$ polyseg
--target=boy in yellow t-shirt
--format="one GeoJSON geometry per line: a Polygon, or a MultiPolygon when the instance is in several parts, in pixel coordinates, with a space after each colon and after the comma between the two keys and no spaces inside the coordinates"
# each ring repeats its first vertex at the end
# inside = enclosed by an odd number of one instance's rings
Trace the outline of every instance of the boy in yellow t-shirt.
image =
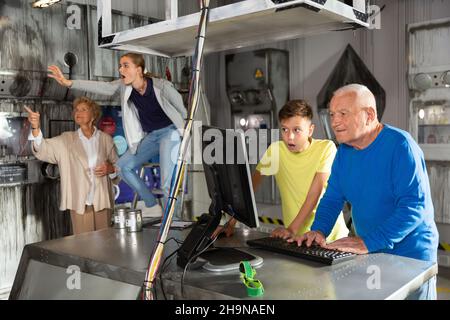
{"type": "MultiPolygon", "coordinates": [[[[291,100],[279,112],[279,119],[281,130],[282,141],[278,141],[271,144],[258,164],[252,178],[253,186],[255,190],[261,183],[264,176],[274,175],[281,195],[283,219],[286,227],[281,227],[274,230],[271,235],[275,237],[286,238],[296,235],[300,235],[309,231],[314,219],[317,205],[326,188],[332,165],[336,152],[336,148],[333,142],[329,140],[312,139],[314,127],[312,120],[313,115],[311,107],[304,100],[291,100]]],[[[332,241],[348,236],[348,231],[342,213],[341,213],[334,227],[327,240],[332,241]]],[[[232,234],[236,220],[232,218],[224,232],[228,237],[232,234]]]]}

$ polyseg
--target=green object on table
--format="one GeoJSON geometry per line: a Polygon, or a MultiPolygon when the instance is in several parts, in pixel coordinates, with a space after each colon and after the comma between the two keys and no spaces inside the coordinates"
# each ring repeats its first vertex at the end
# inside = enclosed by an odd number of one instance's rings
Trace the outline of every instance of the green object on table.
{"type": "Polygon", "coordinates": [[[247,289],[247,292],[248,296],[253,297],[258,297],[263,295],[264,293],[264,288],[261,282],[258,280],[254,278],[256,274],[256,270],[252,267],[249,261],[241,261],[240,264],[239,269],[241,273],[241,278],[243,282],[247,289]]]}

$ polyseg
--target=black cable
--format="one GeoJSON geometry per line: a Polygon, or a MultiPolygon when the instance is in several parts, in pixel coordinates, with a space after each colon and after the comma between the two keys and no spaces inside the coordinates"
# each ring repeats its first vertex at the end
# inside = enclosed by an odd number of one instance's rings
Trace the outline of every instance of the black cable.
{"type": "Polygon", "coordinates": [[[179,248],[176,250],[167,257],[165,259],[161,268],[161,272],[160,270],[159,275],[161,290],[162,292],[165,300],[167,300],[167,299],[164,288],[163,281],[163,273],[165,272],[165,268],[166,268],[170,265],[171,259],[173,259],[175,253],[178,253],[179,248]],[[169,263],[166,264],[167,261],[169,261],[169,263]]]}
{"type": "Polygon", "coordinates": [[[178,244],[179,245],[183,244],[183,241],[177,239],[173,237],[172,237],[168,239],[163,243],[165,245],[166,244],[171,240],[172,240],[178,244]]]}
{"type": "MultiPolygon", "coordinates": [[[[156,277],[155,278],[159,276],[161,289],[162,292],[165,300],[167,300],[167,298],[165,294],[163,283],[162,275],[164,272],[164,268],[167,261],[171,258],[172,258],[175,253],[177,253],[180,247],[180,245],[184,242],[172,237],[168,239],[167,239],[165,243],[163,244],[165,244],[171,240],[175,241],[177,243],[178,247],[178,248],[165,258],[161,267],[156,277]]],[[[166,267],[171,264],[169,262],[166,267]]]]}
{"type": "Polygon", "coordinates": [[[185,275],[190,264],[209,248],[216,240],[218,237],[217,235],[204,249],[197,254],[191,257],[185,267],[182,275],[181,282],[181,296],[184,297],[184,281],[185,275]]]}
{"type": "MultiPolygon", "coordinates": [[[[184,281],[185,275],[190,264],[203,253],[208,249],[210,248],[213,243],[217,240],[220,233],[218,233],[214,239],[200,252],[189,259],[184,269],[181,280],[181,296],[184,297],[184,281]]],[[[225,229],[228,225],[229,224],[231,219],[230,218],[224,226],[223,229],[225,229]]],[[[234,211],[233,214],[231,217],[233,218],[234,216],[234,211]]]]}
{"type": "MultiPolygon", "coordinates": [[[[154,294],[156,301],[157,299],[156,286],[152,287],[152,289],[149,289],[148,286],[149,281],[148,281],[145,279],[142,286],[143,290],[142,300],[145,300],[146,294],[149,290],[153,290],[153,296],[154,294]]],[[[179,247],[183,242],[173,237],[172,237],[168,239],[163,243],[159,241],[158,242],[158,243],[162,243],[164,245],[170,241],[171,240],[175,241],[179,247]]],[[[175,252],[179,250],[177,248],[177,250],[175,252]]],[[[155,278],[156,280],[156,277],[155,278]]]]}
{"type": "Polygon", "coordinates": [[[149,288],[147,284],[150,282],[146,280],[144,280],[142,287],[142,300],[145,300],[146,298],[146,294],[148,291],[152,291],[154,296],[155,296],[155,299],[157,299],[157,296],[155,287],[149,288]]]}

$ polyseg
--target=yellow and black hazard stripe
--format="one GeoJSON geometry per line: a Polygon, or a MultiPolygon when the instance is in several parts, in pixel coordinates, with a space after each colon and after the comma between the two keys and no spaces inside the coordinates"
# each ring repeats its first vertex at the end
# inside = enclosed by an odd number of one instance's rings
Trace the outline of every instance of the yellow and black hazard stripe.
{"type": "Polygon", "coordinates": [[[443,250],[449,252],[450,252],[450,244],[448,243],[441,242],[440,244],[439,242],[439,246],[438,249],[443,250]]]}
{"type": "Polygon", "coordinates": [[[270,224],[279,225],[283,226],[284,224],[283,220],[276,218],[269,217],[265,216],[259,216],[259,221],[266,224],[270,224]]]}
{"type": "Polygon", "coordinates": [[[450,289],[445,287],[437,287],[436,289],[437,293],[450,293],[450,289]]]}
{"type": "MultiPolygon", "coordinates": [[[[261,223],[277,225],[283,226],[284,224],[283,220],[281,219],[264,216],[259,216],[259,220],[261,223]]],[[[201,217],[199,216],[195,216],[194,219],[194,221],[199,221],[197,220],[201,217]]]]}

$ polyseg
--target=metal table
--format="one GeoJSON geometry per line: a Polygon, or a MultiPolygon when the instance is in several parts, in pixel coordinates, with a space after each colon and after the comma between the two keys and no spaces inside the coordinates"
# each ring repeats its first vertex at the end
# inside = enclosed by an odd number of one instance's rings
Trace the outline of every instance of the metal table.
{"type": "MultiPolygon", "coordinates": [[[[27,245],[24,249],[11,293],[9,299],[134,299],[138,298],[158,229],[149,228],[137,233],[127,233],[123,230],[108,229],[27,245]],[[74,280],[74,270],[79,271],[81,281],[74,280]]],[[[437,264],[404,257],[385,254],[374,254],[359,256],[352,260],[332,266],[326,266],[318,263],[247,247],[243,250],[254,253],[264,258],[264,264],[257,269],[257,278],[263,283],[265,290],[264,296],[256,299],[403,299],[422,284],[437,273],[437,264]]],[[[238,271],[230,271],[218,274],[201,269],[193,270],[188,269],[184,281],[184,295],[181,295],[181,278],[183,270],[177,266],[175,257],[169,264],[162,276],[165,294],[170,299],[254,299],[247,296],[238,271]]],[[[266,235],[249,229],[237,229],[234,238],[222,238],[215,242],[216,247],[246,247],[245,241],[266,235]]],[[[190,229],[180,231],[171,230],[168,238],[184,239],[190,229]]],[[[169,241],[165,249],[165,258],[178,247],[175,241],[169,241]]],[[[158,298],[162,298],[161,283],[158,283],[158,298]]]]}

